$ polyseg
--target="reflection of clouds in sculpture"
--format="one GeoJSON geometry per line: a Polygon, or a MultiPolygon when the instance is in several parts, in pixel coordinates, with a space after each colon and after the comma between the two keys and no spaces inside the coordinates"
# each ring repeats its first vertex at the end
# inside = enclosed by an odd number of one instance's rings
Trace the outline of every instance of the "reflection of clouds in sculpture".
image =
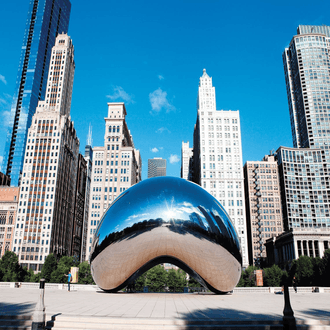
{"type": "Polygon", "coordinates": [[[146,180],[128,189],[113,203],[104,216],[95,236],[91,258],[92,271],[95,282],[102,288],[108,290],[117,290],[126,285],[130,280],[134,280],[141,272],[162,261],[171,262],[184,269],[214,291],[230,291],[239,280],[241,259],[240,247],[236,232],[227,214],[217,200],[196,184],[177,178],[164,177],[146,180]]]}

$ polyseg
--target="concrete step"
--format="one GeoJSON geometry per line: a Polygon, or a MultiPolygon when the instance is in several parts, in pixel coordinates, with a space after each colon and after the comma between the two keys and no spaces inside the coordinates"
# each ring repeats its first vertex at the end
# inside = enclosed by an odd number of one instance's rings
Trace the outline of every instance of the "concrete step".
{"type": "Polygon", "coordinates": [[[21,330],[26,329],[31,329],[32,320],[32,316],[30,315],[0,315],[0,329],[5,329],[12,330],[17,329],[21,330]]]}
{"type": "MultiPolygon", "coordinates": [[[[122,318],[100,317],[81,317],[57,316],[54,320],[47,322],[46,329],[58,330],[63,329],[82,329],[87,330],[108,329],[125,330],[123,329],[150,330],[155,330],[162,329],[166,330],[207,329],[217,329],[222,330],[226,329],[231,330],[243,329],[245,330],[260,329],[276,330],[283,329],[282,321],[262,320],[264,321],[241,321],[205,320],[182,320],[147,318],[122,318]]],[[[311,330],[330,330],[330,322],[326,321],[310,320],[304,321],[297,321],[297,329],[302,330],[306,329],[311,330]]]]}

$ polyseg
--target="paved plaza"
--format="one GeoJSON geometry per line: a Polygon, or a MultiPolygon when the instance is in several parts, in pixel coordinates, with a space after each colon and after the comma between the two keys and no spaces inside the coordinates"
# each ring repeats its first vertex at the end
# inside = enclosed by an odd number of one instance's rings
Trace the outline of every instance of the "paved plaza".
{"type": "MultiPolygon", "coordinates": [[[[283,315],[284,299],[283,295],[268,293],[237,293],[224,295],[204,294],[171,294],[149,293],[135,293],[131,294],[123,293],[110,294],[99,291],[74,291],[68,292],[64,290],[45,290],[45,299],[47,321],[53,316],[98,317],[137,319],[136,318],[186,320],[196,319],[203,320],[218,320],[225,321],[236,320],[245,321],[268,320],[281,320],[283,315]]],[[[326,293],[291,293],[291,304],[297,320],[323,320],[328,321],[330,317],[330,295],[326,293]]],[[[40,289],[10,288],[0,288],[0,314],[15,315],[32,313],[40,293],[40,289]]]]}

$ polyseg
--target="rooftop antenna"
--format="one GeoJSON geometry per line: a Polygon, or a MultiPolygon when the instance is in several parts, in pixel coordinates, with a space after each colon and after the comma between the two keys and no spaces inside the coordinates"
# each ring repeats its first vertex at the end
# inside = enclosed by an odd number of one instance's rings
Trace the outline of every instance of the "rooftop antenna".
{"type": "Polygon", "coordinates": [[[92,146],[93,141],[92,138],[92,127],[90,122],[89,127],[89,131],[87,137],[86,144],[90,146],[92,146]]]}

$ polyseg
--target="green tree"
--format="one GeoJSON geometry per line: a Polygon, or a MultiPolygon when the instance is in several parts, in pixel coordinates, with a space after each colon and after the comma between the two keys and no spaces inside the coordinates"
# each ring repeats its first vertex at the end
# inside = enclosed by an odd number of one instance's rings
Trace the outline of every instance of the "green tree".
{"type": "Polygon", "coordinates": [[[330,249],[326,249],[328,250],[325,250],[324,255],[322,259],[322,271],[321,280],[322,286],[329,287],[330,285],[330,275],[329,277],[330,271],[330,249]]]}
{"type": "Polygon", "coordinates": [[[54,270],[56,270],[57,266],[57,262],[55,257],[53,253],[50,253],[46,258],[43,266],[41,272],[41,278],[45,279],[46,283],[50,282],[51,278],[51,275],[54,270]]]}
{"type": "Polygon", "coordinates": [[[166,272],[162,266],[161,265],[157,265],[149,270],[146,274],[146,284],[151,292],[163,292],[166,284],[166,272]]]}
{"type": "Polygon", "coordinates": [[[79,264],[78,283],[81,284],[94,284],[94,283],[91,272],[91,268],[88,262],[89,261],[85,261],[79,264]]]}
{"type": "Polygon", "coordinates": [[[50,279],[51,283],[63,283],[67,282],[67,277],[64,275],[67,275],[69,272],[73,264],[73,257],[66,256],[62,256],[60,260],[57,265],[57,268],[51,273],[51,277],[50,279]]]}
{"type": "Polygon", "coordinates": [[[243,275],[244,275],[244,271],[242,271],[239,282],[238,281],[237,287],[244,287],[245,285],[245,281],[243,275]]]}
{"type": "Polygon", "coordinates": [[[175,271],[176,275],[176,284],[174,293],[175,292],[183,292],[185,287],[187,286],[187,275],[184,271],[180,269],[176,269],[175,271]]]}
{"type": "Polygon", "coordinates": [[[147,273],[143,274],[136,279],[135,284],[135,290],[138,291],[143,291],[144,286],[146,286],[146,274],[147,273]]]}
{"type": "Polygon", "coordinates": [[[185,285],[183,281],[182,282],[182,277],[180,273],[178,271],[180,270],[170,269],[167,272],[167,277],[166,281],[167,287],[168,287],[170,292],[182,292],[185,285]]]}
{"type": "Polygon", "coordinates": [[[263,282],[265,287],[278,287],[282,285],[283,284],[283,280],[284,272],[276,265],[271,266],[273,267],[266,268],[264,269],[263,274],[263,282]]]}
{"type": "Polygon", "coordinates": [[[311,260],[313,268],[312,285],[315,286],[322,286],[322,282],[323,266],[323,260],[319,257],[315,257],[317,258],[311,258],[311,260]]]}
{"type": "Polygon", "coordinates": [[[297,280],[297,284],[301,286],[308,286],[312,285],[313,273],[313,264],[310,257],[306,256],[300,256],[299,259],[292,261],[295,266],[295,272],[294,276],[295,276],[297,280]]]}
{"type": "Polygon", "coordinates": [[[34,282],[34,271],[30,268],[28,271],[26,266],[25,268],[24,266],[25,271],[26,269],[26,274],[23,281],[26,282],[34,282]]]}
{"type": "Polygon", "coordinates": [[[255,278],[254,271],[259,269],[258,267],[250,265],[251,266],[248,266],[242,274],[242,281],[241,279],[239,283],[243,285],[241,286],[248,287],[254,287],[255,285],[255,278]]]}
{"type": "Polygon", "coordinates": [[[190,276],[189,278],[188,285],[190,287],[194,287],[199,288],[203,286],[197,281],[197,280],[190,276]]]}
{"type": "Polygon", "coordinates": [[[21,281],[23,280],[26,273],[19,264],[17,255],[13,252],[7,250],[0,261],[0,272],[2,275],[1,281],[6,282],[12,282],[21,281]]]}

